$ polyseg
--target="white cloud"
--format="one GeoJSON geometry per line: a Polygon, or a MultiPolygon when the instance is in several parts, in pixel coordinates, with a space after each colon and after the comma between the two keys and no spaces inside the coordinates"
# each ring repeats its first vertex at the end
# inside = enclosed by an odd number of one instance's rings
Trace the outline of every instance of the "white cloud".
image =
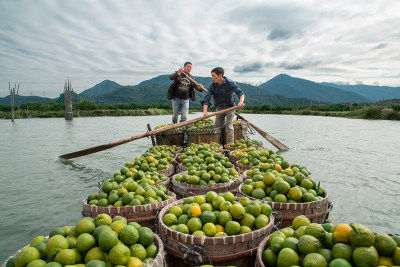
{"type": "Polygon", "coordinates": [[[0,74],[1,96],[8,95],[8,82],[21,83],[21,94],[45,95],[54,98],[62,92],[65,80],[69,78],[78,93],[106,79],[112,80],[123,85],[132,85],[156,76],[170,73],[177,69],[186,61],[194,63],[192,73],[196,76],[209,76],[212,67],[223,66],[227,76],[236,80],[257,83],[264,82],[281,73],[315,81],[374,84],[400,86],[400,66],[397,49],[400,45],[400,22],[397,15],[400,8],[400,2],[396,0],[323,1],[311,0],[303,1],[285,0],[263,1],[259,0],[239,1],[175,1],[167,0],[145,1],[73,0],[69,1],[53,0],[15,0],[0,2],[0,74]]]}

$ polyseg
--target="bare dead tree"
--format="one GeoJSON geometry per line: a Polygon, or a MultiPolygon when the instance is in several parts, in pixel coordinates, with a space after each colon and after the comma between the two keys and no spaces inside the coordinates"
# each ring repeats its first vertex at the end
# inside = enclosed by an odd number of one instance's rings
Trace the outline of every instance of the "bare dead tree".
{"type": "Polygon", "coordinates": [[[67,80],[64,87],[64,92],[65,110],[65,120],[73,120],[72,104],[73,90],[71,83],[69,80],[67,80]]]}
{"type": "Polygon", "coordinates": [[[10,102],[11,100],[11,121],[14,122],[14,114],[15,116],[14,108],[14,104],[16,99],[15,96],[18,95],[20,84],[18,84],[18,89],[16,85],[16,83],[12,89],[9,81],[10,102]]]}

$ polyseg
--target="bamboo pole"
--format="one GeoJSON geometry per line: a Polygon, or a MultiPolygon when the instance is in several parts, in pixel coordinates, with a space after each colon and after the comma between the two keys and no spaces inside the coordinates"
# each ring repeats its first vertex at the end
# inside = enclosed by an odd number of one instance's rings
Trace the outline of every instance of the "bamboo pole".
{"type": "Polygon", "coordinates": [[[227,109],[208,114],[209,115],[196,118],[186,121],[170,125],[163,128],[151,131],[119,140],[110,142],[109,143],[86,149],[75,152],[70,153],[59,156],[59,158],[66,159],[70,159],[79,157],[98,152],[129,142],[149,136],[155,135],[166,131],[185,126],[190,124],[195,123],[203,119],[205,119],[234,110],[238,109],[241,107],[235,106],[227,109]]]}
{"type": "Polygon", "coordinates": [[[256,126],[245,119],[240,115],[236,112],[236,116],[246,122],[252,127],[262,136],[273,145],[280,150],[288,150],[289,148],[285,145],[276,139],[272,136],[262,130],[256,126]]]}

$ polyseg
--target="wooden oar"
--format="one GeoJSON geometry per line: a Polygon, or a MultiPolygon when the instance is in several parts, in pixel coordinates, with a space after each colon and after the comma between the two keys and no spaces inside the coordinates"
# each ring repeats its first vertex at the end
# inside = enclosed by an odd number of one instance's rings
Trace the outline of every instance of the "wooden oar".
{"type": "Polygon", "coordinates": [[[123,139],[115,141],[110,142],[106,144],[93,147],[75,152],[70,153],[59,156],[59,158],[66,159],[70,159],[79,157],[98,152],[120,145],[129,142],[149,136],[155,135],[166,131],[185,126],[199,121],[210,117],[225,113],[229,111],[239,109],[238,105],[233,107],[206,115],[208,116],[204,116],[193,119],[186,121],[170,125],[160,129],[151,131],[130,137],[123,139]]]}
{"type": "Polygon", "coordinates": [[[240,115],[236,112],[235,111],[236,116],[246,122],[252,127],[262,136],[273,145],[280,150],[288,150],[289,148],[285,145],[276,139],[272,136],[262,130],[256,126],[245,119],[240,115]]]}
{"type": "MultiPolygon", "coordinates": [[[[200,84],[198,83],[188,75],[186,73],[182,72],[183,75],[187,77],[190,81],[198,87],[200,87],[200,84]]],[[[207,92],[207,88],[206,90],[203,86],[202,92],[203,91],[207,92]]]]}

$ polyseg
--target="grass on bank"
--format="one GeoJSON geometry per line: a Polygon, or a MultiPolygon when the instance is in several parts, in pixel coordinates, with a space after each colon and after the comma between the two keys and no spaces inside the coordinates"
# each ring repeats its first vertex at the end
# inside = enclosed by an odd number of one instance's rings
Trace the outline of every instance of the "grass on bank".
{"type": "MultiPolygon", "coordinates": [[[[326,116],[341,117],[363,119],[388,120],[400,120],[400,105],[392,105],[389,107],[384,107],[373,105],[360,105],[356,104],[352,105],[337,104],[333,105],[303,106],[271,106],[267,105],[259,106],[246,106],[240,111],[244,113],[269,114],[304,115],[321,116],[326,116]]],[[[74,117],[120,116],[136,116],[159,115],[167,115],[172,114],[172,108],[170,103],[162,104],[149,104],[141,103],[119,104],[96,104],[86,101],[73,104],[73,112],[74,117]]],[[[32,103],[24,104],[15,107],[15,118],[60,118],[64,117],[64,103],[32,103]]],[[[6,105],[0,105],[0,119],[11,119],[11,107],[6,105]]],[[[201,108],[197,107],[189,109],[193,112],[202,112],[201,108]]],[[[210,109],[211,113],[216,109],[210,109]]]]}

